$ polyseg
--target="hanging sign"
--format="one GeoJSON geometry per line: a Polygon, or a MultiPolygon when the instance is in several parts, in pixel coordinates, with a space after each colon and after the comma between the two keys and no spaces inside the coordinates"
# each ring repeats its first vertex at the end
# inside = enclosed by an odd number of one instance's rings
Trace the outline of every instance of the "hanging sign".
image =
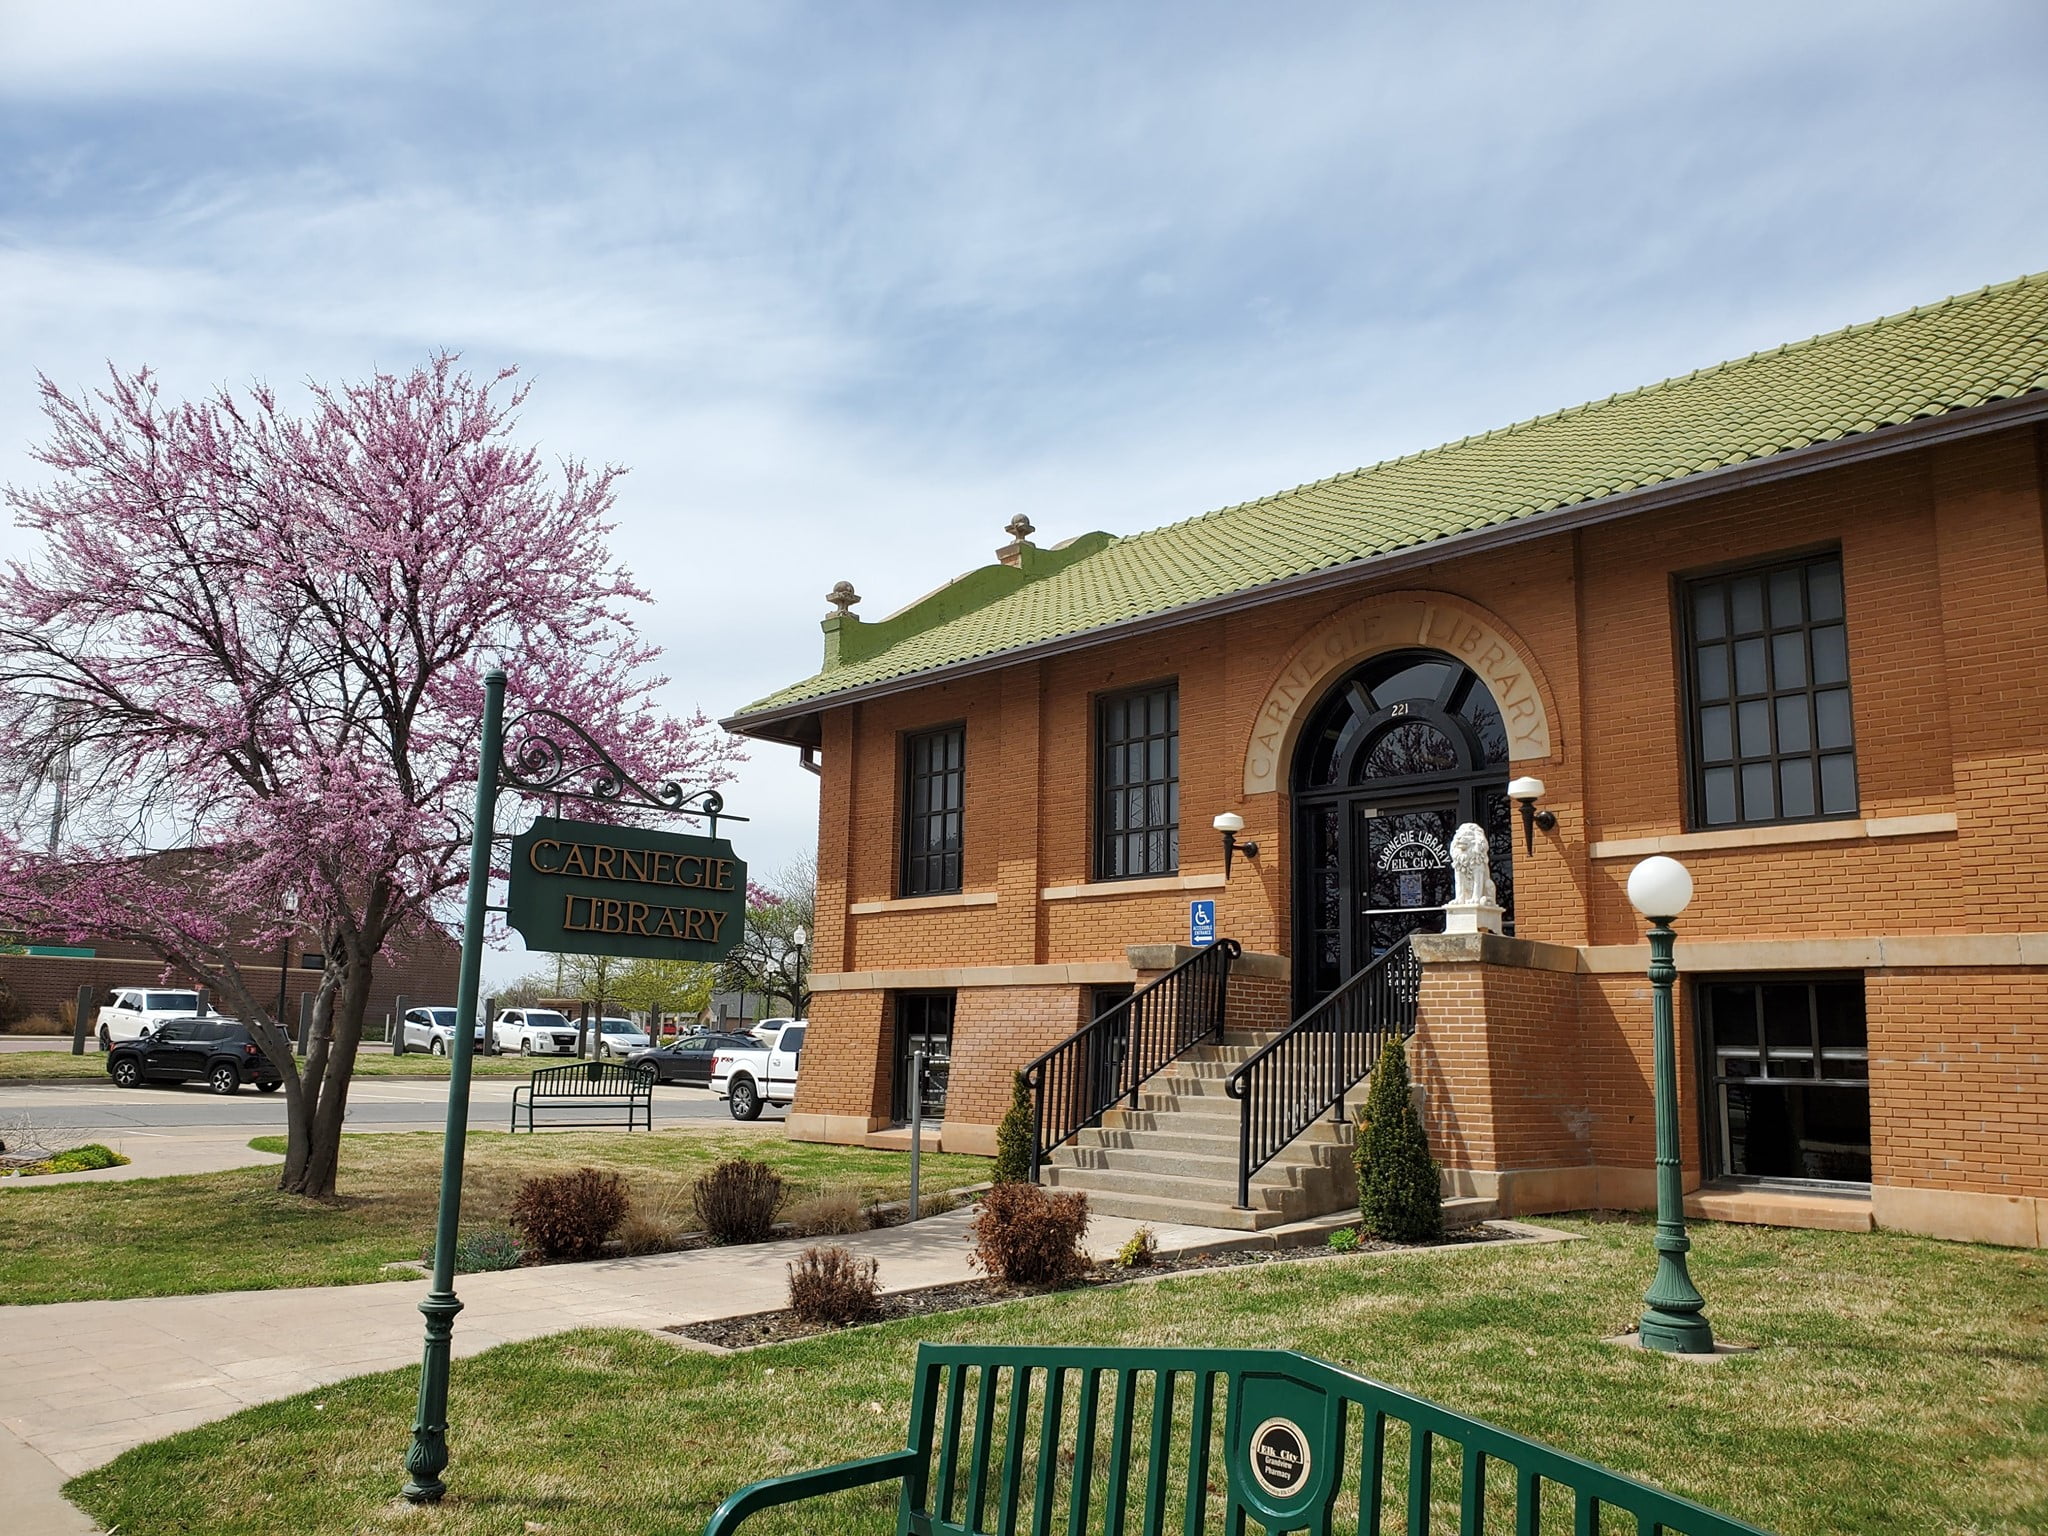
{"type": "Polygon", "coordinates": [[[721,959],[738,944],[745,922],[747,871],[726,839],[543,818],[512,840],[506,921],[537,951],[706,962],[721,959]]]}

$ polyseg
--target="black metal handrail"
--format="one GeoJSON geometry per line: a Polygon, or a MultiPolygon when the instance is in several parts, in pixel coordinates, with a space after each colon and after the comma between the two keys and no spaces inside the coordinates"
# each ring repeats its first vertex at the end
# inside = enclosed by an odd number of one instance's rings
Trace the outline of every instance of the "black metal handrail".
{"type": "Polygon", "coordinates": [[[1405,936],[1319,1002],[1236,1069],[1225,1082],[1226,1094],[1240,1101],[1240,1137],[1237,1205],[1246,1209],[1252,1176],[1333,1107],[1341,1119],[1344,1096],[1371,1070],[1383,1042],[1392,1034],[1411,1035],[1415,1026],[1421,966],[1405,936]]]}
{"type": "Polygon", "coordinates": [[[1135,1108],[1140,1085],[1191,1048],[1222,1038],[1230,965],[1243,952],[1237,941],[1218,938],[1022,1068],[1033,1097],[1034,1129],[1032,1172],[1035,1180],[1044,1156],[1122,1101],[1135,1108]]]}

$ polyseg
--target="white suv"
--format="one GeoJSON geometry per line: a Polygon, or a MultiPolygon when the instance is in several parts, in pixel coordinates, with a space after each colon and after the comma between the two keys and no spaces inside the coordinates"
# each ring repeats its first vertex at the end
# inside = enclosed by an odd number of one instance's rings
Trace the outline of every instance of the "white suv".
{"type": "Polygon", "coordinates": [[[571,1057],[576,1053],[578,1026],[561,1014],[551,1010],[514,1008],[501,1011],[492,1025],[497,1048],[502,1051],[517,1050],[522,1056],[557,1054],[571,1057]]]}
{"type": "Polygon", "coordinates": [[[120,1041],[139,1039],[170,1019],[196,1017],[200,1012],[197,991],[147,988],[123,988],[115,990],[97,1013],[97,1038],[103,1050],[120,1041]]]}
{"type": "MultiPolygon", "coordinates": [[[[449,1054],[458,1011],[450,1006],[408,1008],[401,1024],[400,1045],[407,1051],[426,1051],[436,1055],[449,1054]]],[[[480,1050],[484,1042],[484,1032],[480,1025],[473,1029],[473,1044],[480,1050]]]]}

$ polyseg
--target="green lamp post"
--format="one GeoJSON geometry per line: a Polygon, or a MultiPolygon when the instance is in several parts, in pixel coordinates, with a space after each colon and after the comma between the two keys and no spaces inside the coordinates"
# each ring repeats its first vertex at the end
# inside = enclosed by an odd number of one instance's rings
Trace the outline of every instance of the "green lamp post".
{"type": "Polygon", "coordinates": [[[401,1492],[412,1503],[437,1503],[446,1489],[440,1474],[447,1467],[447,1405],[454,1319],[463,1307],[454,1290],[454,1256],[457,1243],[470,1094],[474,1029],[480,994],[481,940],[487,913],[493,830],[502,759],[506,673],[495,669],[486,675],[481,749],[473,825],[469,883],[458,982],[456,1025],[449,1037],[450,1070],[439,1203],[430,1292],[418,1307],[426,1319],[421,1380],[412,1443],[405,1463],[410,1477],[401,1492]]]}
{"type": "Polygon", "coordinates": [[[1691,1246],[1685,1227],[1678,1131],[1675,1026],[1671,992],[1676,975],[1672,922],[1691,902],[1694,886],[1689,872],[1676,860],[1659,854],[1637,864],[1628,876],[1627,889],[1632,905],[1651,922],[1649,978],[1653,989],[1654,1083],[1657,1189],[1657,1272],[1644,1298],[1646,1307],[1638,1326],[1643,1347],[1676,1354],[1713,1354],[1715,1344],[1702,1297],[1689,1275],[1685,1257],[1691,1246]]]}

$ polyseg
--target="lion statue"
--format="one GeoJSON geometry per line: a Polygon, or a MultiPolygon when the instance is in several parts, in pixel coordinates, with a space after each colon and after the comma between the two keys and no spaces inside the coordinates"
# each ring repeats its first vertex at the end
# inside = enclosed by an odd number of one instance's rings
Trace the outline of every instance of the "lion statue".
{"type": "Polygon", "coordinates": [[[1449,848],[1454,878],[1453,905],[1498,904],[1496,889],[1490,873],[1488,840],[1480,825],[1467,822],[1457,828],[1449,848]]]}

